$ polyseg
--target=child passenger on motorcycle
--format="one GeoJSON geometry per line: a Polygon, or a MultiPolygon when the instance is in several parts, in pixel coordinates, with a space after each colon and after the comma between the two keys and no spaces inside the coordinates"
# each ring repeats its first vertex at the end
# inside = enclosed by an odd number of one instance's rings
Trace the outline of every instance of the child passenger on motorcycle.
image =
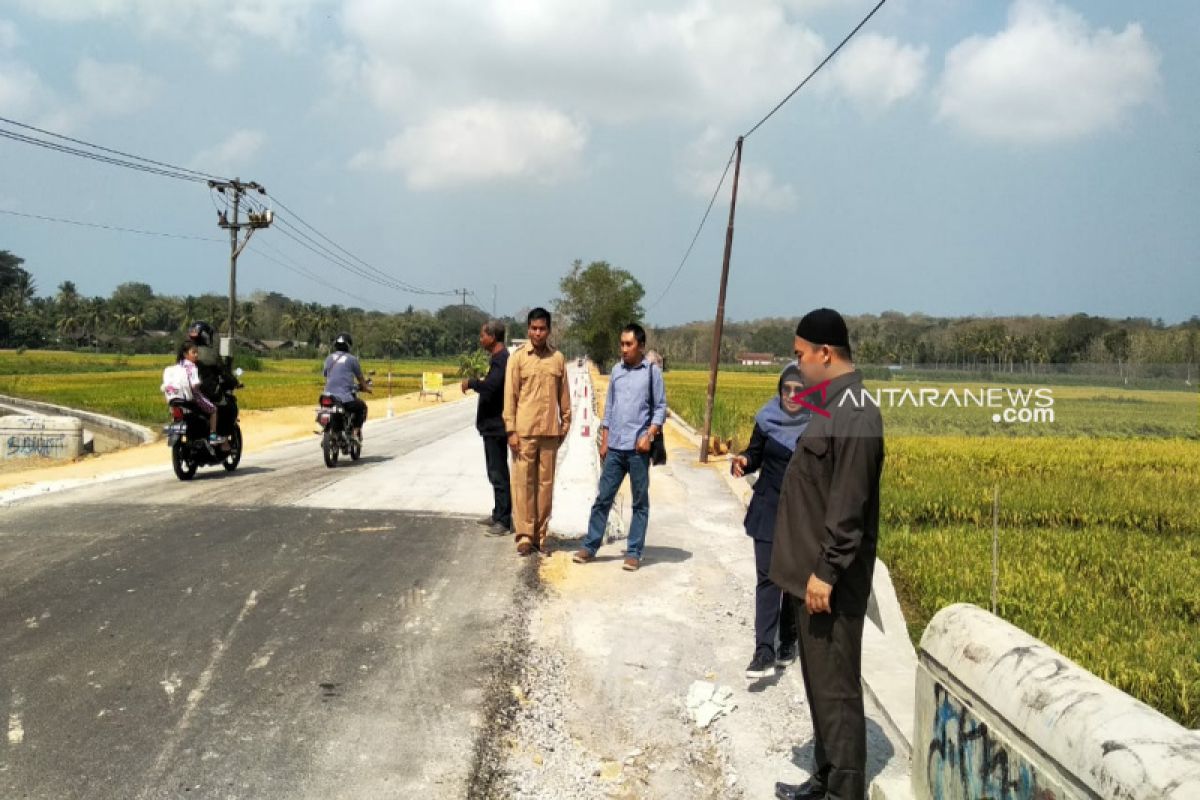
{"type": "Polygon", "coordinates": [[[217,428],[218,416],[216,406],[202,393],[199,372],[196,363],[199,355],[197,345],[191,341],[186,341],[180,346],[177,356],[179,365],[183,368],[187,376],[192,395],[192,403],[204,414],[208,416],[210,432],[209,439],[210,443],[219,444],[224,440],[218,435],[217,428]]]}

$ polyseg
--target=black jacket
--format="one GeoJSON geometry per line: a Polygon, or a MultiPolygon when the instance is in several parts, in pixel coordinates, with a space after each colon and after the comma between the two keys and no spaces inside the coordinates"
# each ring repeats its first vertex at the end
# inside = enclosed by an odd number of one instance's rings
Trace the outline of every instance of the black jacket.
{"type": "Polygon", "coordinates": [[[833,585],[832,606],[834,613],[858,616],[865,614],[871,587],[879,532],[880,482],[884,458],[883,427],[879,408],[863,392],[861,372],[855,371],[830,381],[825,390],[823,407],[831,416],[814,413],[786,470],[781,491],[769,579],[796,597],[803,597],[811,575],[833,585]]]}
{"type": "Polygon", "coordinates": [[[506,432],[503,417],[505,379],[509,354],[507,349],[502,348],[490,358],[488,371],[484,379],[472,379],[468,381],[468,388],[477,392],[479,396],[476,420],[476,428],[482,436],[505,436],[506,432]]]}
{"type": "Polygon", "coordinates": [[[220,404],[223,400],[224,390],[233,388],[237,383],[230,369],[228,361],[220,355],[217,349],[210,345],[197,347],[198,355],[197,366],[201,384],[201,390],[207,398],[215,404],[220,404]]]}
{"type": "Polygon", "coordinates": [[[765,434],[756,423],[748,448],[742,454],[748,462],[744,469],[745,475],[762,470],[753,487],[753,495],[744,520],[745,532],[755,540],[769,542],[773,540],[779,496],[785,472],[793,452],[765,434]]]}

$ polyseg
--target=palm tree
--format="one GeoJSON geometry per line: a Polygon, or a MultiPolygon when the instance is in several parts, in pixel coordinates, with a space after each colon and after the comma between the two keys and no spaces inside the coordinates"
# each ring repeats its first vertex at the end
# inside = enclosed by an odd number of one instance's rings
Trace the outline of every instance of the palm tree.
{"type": "Polygon", "coordinates": [[[290,312],[286,312],[281,315],[280,322],[281,332],[288,338],[295,339],[304,328],[302,312],[294,313],[290,312]]]}
{"type": "Polygon", "coordinates": [[[80,297],[75,284],[71,281],[65,281],[58,286],[58,292],[55,301],[59,308],[65,312],[73,312],[77,307],[80,301],[80,297]]]}
{"type": "Polygon", "coordinates": [[[242,333],[243,336],[249,338],[256,322],[256,304],[250,301],[241,303],[238,312],[238,328],[242,333]]]}

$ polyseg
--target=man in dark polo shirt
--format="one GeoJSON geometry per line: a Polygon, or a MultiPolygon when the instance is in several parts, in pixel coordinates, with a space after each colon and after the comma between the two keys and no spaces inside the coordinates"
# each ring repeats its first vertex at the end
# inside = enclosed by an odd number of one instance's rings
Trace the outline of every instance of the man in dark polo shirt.
{"type": "Polygon", "coordinates": [[[505,379],[509,354],[505,346],[505,325],[498,320],[490,320],[480,327],[479,345],[490,354],[489,368],[484,378],[463,379],[461,391],[474,390],[479,396],[476,420],[477,429],[483,439],[487,474],[494,492],[494,505],[492,513],[479,521],[493,535],[507,535],[512,529],[512,509],[507,441],[503,415],[505,379]]]}
{"type": "Polygon", "coordinates": [[[853,365],[847,328],[839,312],[822,307],[803,316],[796,330],[795,351],[807,392],[803,400],[815,407],[810,423],[801,436],[784,477],[776,522],[770,579],[795,598],[800,661],[814,729],[814,767],[810,781],[800,785],[776,784],[776,796],[782,800],[866,800],[866,735],[861,678],[862,633],[875,563],[879,527],[880,485],[884,456],[882,420],[878,407],[864,394],[861,374],[853,365]]]}

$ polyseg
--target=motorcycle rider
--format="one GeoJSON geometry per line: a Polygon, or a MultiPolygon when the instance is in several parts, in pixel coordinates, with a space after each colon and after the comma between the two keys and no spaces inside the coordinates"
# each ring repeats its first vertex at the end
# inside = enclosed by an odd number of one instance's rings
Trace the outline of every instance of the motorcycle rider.
{"type": "Polygon", "coordinates": [[[323,393],[332,397],[343,407],[349,416],[353,436],[360,446],[362,442],[362,427],[366,420],[368,411],[367,404],[356,397],[356,392],[370,392],[357,357],[350,353],[353,342],[349,333],[340,333],[333,342],[333,351],[325,360],[323,371],[326,382],[323,393]]]}
{"type": "MultiPolygon", "coordinates": [[[[217,349],[213,346],[214,330],[206,321],[194,321],[188,330],[188,338],[196,344],[198,355],[196,363],[199,372],[202,393],[218,407],[218,422],[217,431],[223,437],[230,437],[238,415],[236,401],[227,391],[236,388],[239,383],[230,368],[230,360],[222,358],[217,349]]],[[[227,444],[221,449],[229,449],[227,444]]]]}

